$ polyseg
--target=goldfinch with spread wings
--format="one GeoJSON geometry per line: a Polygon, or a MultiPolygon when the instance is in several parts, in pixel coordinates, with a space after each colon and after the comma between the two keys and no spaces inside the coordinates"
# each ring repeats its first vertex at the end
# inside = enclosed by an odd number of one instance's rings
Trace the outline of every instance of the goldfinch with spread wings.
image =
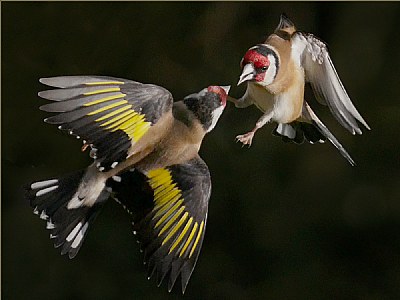
{"type": "Polygon", "coordinates": [[[96,215],[110,197],[121,203],[132,216],[134,231],[143,251],[150,276],[155,275],[159,286],[166,276],[170,292],[180,274],[182,290],[184,292],[199,255],[205,232],[209,199],[211,191],[211,181],[208,167],[198,154],[204,136],[214,128],[225,107],[229,87],[210,86],[175,103],[169,91],[159,86],[117,78],[98,76],[63,76],[65,77],[42,78],[40,83],[57,88],[40,92],[39,96],[53,102],[40,107],[47,112],[58,113],[44,120],[84,140],[82,150],[89,148],[94,161],[87,169],[56,178],[32,183],[27,188],[27,194],[34,212],[47,221],[47,227],[51,232],[50,237],[54,239],[55,247],[61,247],[61,254],[68,254],[71,259],[76,256],[96,215]]]}
{"type": "Polygon", "coordinates": [[[245,134],[237,136],[237,140],[246,145],[251,145],[255,132],[271,120],[279,123],[273,133],[282,137],[284,141],[301,143],[305,140],[311,143],[322,142],[328,139],[352,165],[356,164],[344,148],[329,130],[318,118],[304,98],[304,90],[306,81],[310,83],[318,102],[328,106],[331,112],[338,122],[353,134],[363,134],[357,122],[358,121],[370,130],[368,125],[352,103],[334,67],[327,49],[326,44],[312,34],[297,31],[295,25],[283,14],[279,24],[274,33],[269,36],[263,44],[256,45],[248,50],[242,59],[241,64],[242,72],[238,85],[247,82],[247,88],[244,96],[237,100],[229,97],[237,107],[242,108],[254,104],[265,114],[258,120],[253,130],[245,134]]]}

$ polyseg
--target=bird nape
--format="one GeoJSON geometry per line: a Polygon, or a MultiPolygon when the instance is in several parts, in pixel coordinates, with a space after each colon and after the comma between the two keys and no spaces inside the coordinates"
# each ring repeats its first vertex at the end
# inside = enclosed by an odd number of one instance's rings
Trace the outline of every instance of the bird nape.
{"type": "Polygon", "coordinates": [[[27,186],[27,196],[35,213],[45,220],[55,247],[61,247],[61,254],[67,254],[71,258],[76,256],[85,238],[89,228],[106,201],[111,197],[121,204],[132,216],[135,235],[140,244],[148,270],[149,277],[154,276],[159,286],[167,276],[169,292],[180,275],[182,292],[185,290],[198,258],[204,237],[211,186],[210,174],[207,166],[197,153],[205,134],[213,129],[225,107],[229,87],[211,86],[186,97],[182,101],[174,102],[171,93],[160,86],[104,76],[64,76],[50,78],[42,78],[40,82],[55,88],[38,93],[40,97],[54,101],[41,107],[43,111],[58,113],[44,120],[48,123],[55,124],[61,129],[83,140],[82,150],[89,148],[94,161],[88,168],[59,177],[35,182],[27,186]]]}

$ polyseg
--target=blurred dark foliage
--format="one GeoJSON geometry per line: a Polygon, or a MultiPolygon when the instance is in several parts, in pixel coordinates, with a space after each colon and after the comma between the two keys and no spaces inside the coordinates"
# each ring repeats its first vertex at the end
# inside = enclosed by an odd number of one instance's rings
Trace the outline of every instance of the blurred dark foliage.
{"type": "Polygon", "coordinates": [[[399,2],[374,3],[264,2],[105,2],[2,2],[1,7],[2,51],[2,296],[6,299],[339,299],[400,299],[400,181],[399,30],[399,2]],[[60,75],[111,75],[165,86],[178,99],[211,84],[232,84],[231,95],[239,97],[245,89],[237,86],[240,58],[249,47],[262,41],[275,27],[283,11],[303,30],[314,33],[328,43],[333,61],[353,101],[373,129],[361,136],[352,136],[335,121],[326,108],[313,104],[320,116],[353,156],[359,166],[352,168],[331,145],[289,145],[271,135],[272,124],[259,131],[251,149],[243,148],[234,142],[234,136],[250,130],[261,113],[254,108],[240,110],[228,105],[216,129],[206,137],[200,152],[212,172],[213,186],[206,236],[201,255],[184,298],[177,287],[170,295],[164,285],[159,289],[153,280],[147,281],[141,255],[132,234],[128,215],[115,203],[109,202],[91,230],[78,256],[71,261],[52,248],[44,222],[33,215],[20,187],[26,183],[83,168],[91,162],[86,153],[79,153],[80,142],[65,136],[55,128],[41,122],[46,115],[37,108],[45,102],[35,95],[43,88],[37,80],[41,77],[60,75]]]}

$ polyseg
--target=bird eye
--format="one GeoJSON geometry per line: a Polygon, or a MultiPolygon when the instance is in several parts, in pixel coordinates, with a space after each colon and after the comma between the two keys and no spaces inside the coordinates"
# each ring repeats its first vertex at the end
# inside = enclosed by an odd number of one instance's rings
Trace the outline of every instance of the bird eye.
{"type": "Polygon", "coordinates": [[[261,68],[261,71],[265,72],[268,68],[268,66],[265,66],[261,68]]]}

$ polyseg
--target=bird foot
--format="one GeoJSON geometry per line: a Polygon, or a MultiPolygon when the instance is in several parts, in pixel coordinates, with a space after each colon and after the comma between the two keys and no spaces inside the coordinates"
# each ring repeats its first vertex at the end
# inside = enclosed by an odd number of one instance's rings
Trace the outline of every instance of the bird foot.
{"type": "Polygon", "coordinates": [[[249,131],[251,132],[245,133],[246,134],[236,136],[236,141],[238,142],[240,141],[243,145],[248,145],[250,147],[252,143],[252,140],[254,136],[254,132],[253,131],[249,131]]]}

